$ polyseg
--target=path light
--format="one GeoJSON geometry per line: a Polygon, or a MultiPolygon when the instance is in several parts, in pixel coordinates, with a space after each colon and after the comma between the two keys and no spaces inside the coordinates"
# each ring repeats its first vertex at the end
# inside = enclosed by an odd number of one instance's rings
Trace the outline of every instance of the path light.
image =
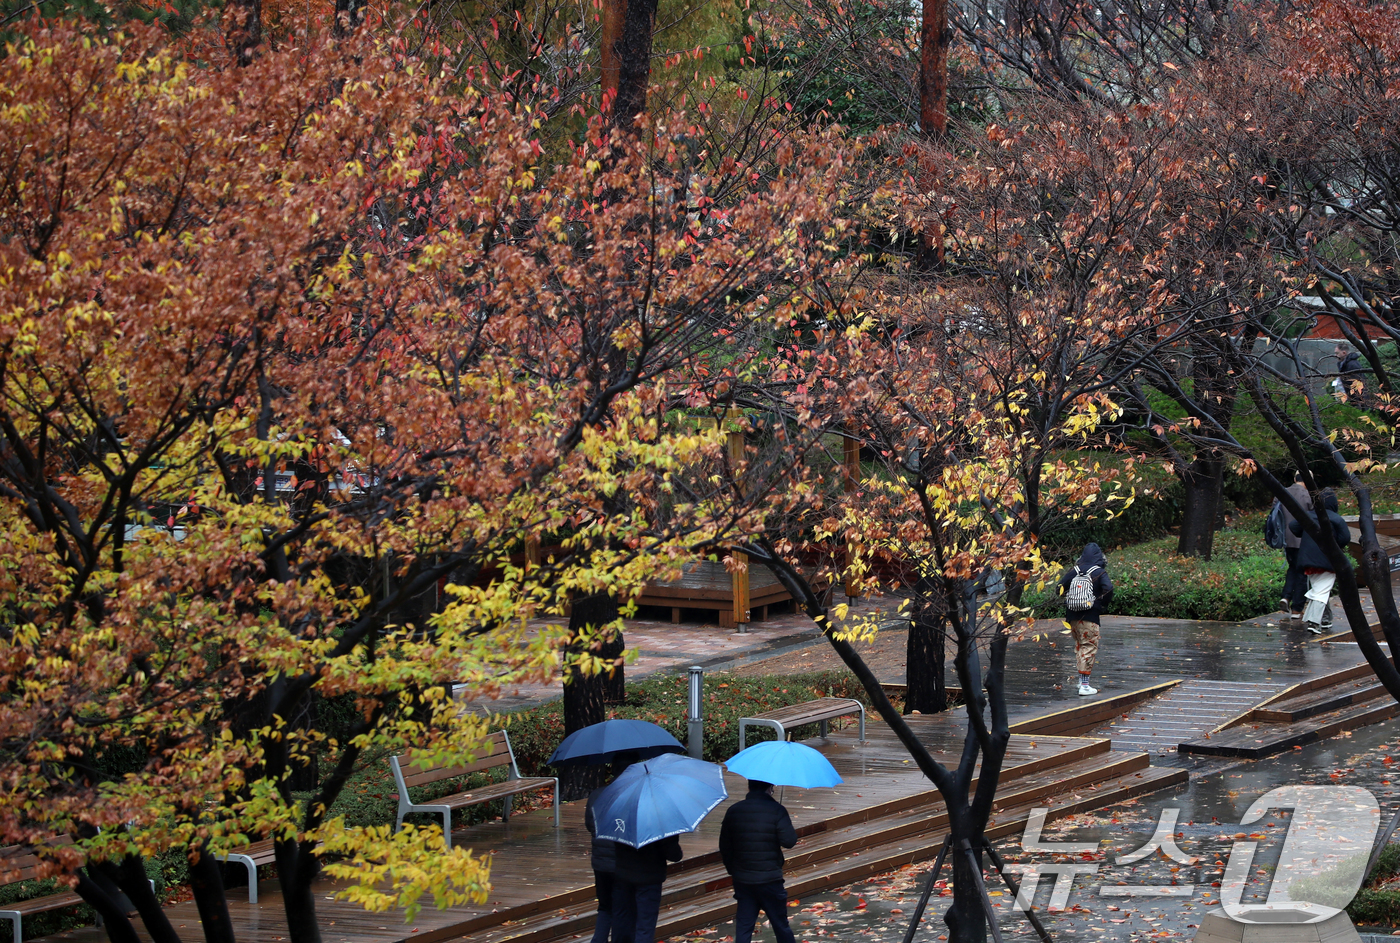
{"type": "Polygon", "coordinates": [[[701,760],[703,752],[703,685],[704,669],[699,666],[692,666],[689,670],[689,695],[688,752],[691,757],[701,760]]]}

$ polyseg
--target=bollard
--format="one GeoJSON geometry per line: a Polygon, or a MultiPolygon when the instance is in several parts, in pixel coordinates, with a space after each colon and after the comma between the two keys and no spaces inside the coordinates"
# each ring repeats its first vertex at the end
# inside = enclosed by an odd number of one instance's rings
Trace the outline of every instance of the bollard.
{"type": "Polygon", "coordinates": [[[688,736],[688,752],[691,757],[701,760],[703,753],[703,682],[704,668],[697,666],[689,668],[689,713],[688,736]]]}

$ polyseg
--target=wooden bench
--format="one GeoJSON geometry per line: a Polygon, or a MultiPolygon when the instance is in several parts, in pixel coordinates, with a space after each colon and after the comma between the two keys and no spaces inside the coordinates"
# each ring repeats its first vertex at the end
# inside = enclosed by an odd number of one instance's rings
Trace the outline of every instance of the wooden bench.
{"type": "Polygon", "coordinates": [[[416,811],[443,815],[445,846],[451,849],[451,815],[453,810],[500,799],[504,799],[503,818],[509,818],[513,795],[549,787],[553,793],[554,826],[559,828],[559,788],[557,778],[549,777],[522,778],[518,771],[508,735],[504,730],[487,737],[485,753],[472,762],[461,766],[425,767],[407,761],[407,756],[391,756],[389,760],[398,789],[398,808],[395,831],[401,828],[405,815],[416,811]],[[448,796],[426,803],[415,803],[410,799],[408,789],[501,766],[508,766],[509,778],[504,781],[448,796]]]}
{"type": "MultiPolygon", "coordinates": [[[[12,925],[14,943],[22,943],[22,916],[49,912],[85,903],[75,891],[64,889],[55,893],[33,899],[0,905],[0,918],[8,918],[12,925]]],[[[0,872],[19,874],[6,881],[6,885],[28,880],[36,880],[41,858],[31,846],[9,846],[0,848],[0,872]]],[[[60,842],[67,844],[69,839],[60,842]]]]}
{"type": "MultiPolygon", "coordinates": [[[[215,854],[218,860],[244,865],[247,870],[249,894],[249,903],[256,904],[258,900],[258,866],[276,863],[275,842],[271,838],[249,844],[243,852],[232,852],[215,854]]],[[[319,842],[315,850],[319,853],[320,847],[319,842]]]]}
{"type": "Polygon", "coordinates": [[[748,726],[768,726],[775,730],[779,740],[785,739],[787,728],[793,728],[813,723],[819,723],[821,737],[826,738],[829,732],[829,721],[836,718],[855,714],[859,716],[859,742],[865,742],[865,708],[858,700],[843,698],[820,698],[814,700],[777,709],[750,717],[741,717],[739,721],[739,750],[745,748],[746,730],[748,726]]]}

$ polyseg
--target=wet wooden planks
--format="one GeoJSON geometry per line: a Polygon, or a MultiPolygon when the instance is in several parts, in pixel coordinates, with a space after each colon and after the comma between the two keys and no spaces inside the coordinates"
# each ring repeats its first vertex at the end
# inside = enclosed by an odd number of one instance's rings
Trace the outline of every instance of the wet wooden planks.
{"type": "MultiPolygon", "coordinates": [[[[492,891],[488,903],[438,911],[429,903],[412,924],[404,924],[401,910],[369,915],[360,907],[333,899],[336,885],[328,879],[318,883],[317,904],[326,943],[390,943],[478,937],[508,920],[524,921],[576,907],[591,908],[593,878],[588,859],[588,836],[582,822],[583,802],[564,804],[560,829],[554,829],[548,809],[454,832],[454,845],[492,855],[492,891]]],[[[835,732],[829,739],[807,741],[825,752],[847,781],[835,789],[785,791],[784,800],[806,842],[836,849],[841,860],[855,856],[860,867],[814,865],[811,880],[832,885],[853,879],[865,864],[882,869],[891,861],[917,860],[932,839],[919,838],[938,826],[939,797],[886,726],[872,719],[863,745],[852,729],[835,732]],[[859,844],[874,841],[884,850],[879,855],[860,850],[859,844]]],[[[1105,781],[1122,780],[1141,789],[1173,783],[1178,772],[1147,770],[1144,758],[1111,753],[1107,740],[1040,735],[1011,738],[1002,779],[1005,796],[1019,805],[1048,801],[1057,794],[1093,795],[1105,781]]],[[[230,918],[241,943],[275,943],[286,935],[282,898],[268,880],[256,906],[231,893],[230,918]]],[[[681,837],[688,858],[673,872],[678,892],[690,872],[703,887],[723,878],[715,872],[722,806],[709,816],[696,833],[681,837]]],[[[909,717],[910,724],[941,760],[953,764],[961,752],[964,718],[957,713],[909,717]]],[[[166,909],[174,925],[193,929],[200,924],[193,903],[181,903],[166,909]]],[[[731,803],[742,797],[745,781],[727,775],[731,803]]],[[[100,929],[59,935],[68,939],[103,939],[100,929]]]]}

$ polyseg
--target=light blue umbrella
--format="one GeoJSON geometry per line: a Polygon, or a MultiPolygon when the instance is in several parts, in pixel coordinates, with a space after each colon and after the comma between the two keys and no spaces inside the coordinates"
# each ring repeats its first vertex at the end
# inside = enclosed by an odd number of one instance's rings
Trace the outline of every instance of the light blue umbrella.
{"type": "Polygon", "coordinates": [[[637,847],[677,834],[694,831],[706,815],[728,796],[719,765],[676,754],[665,754],[632,765],[595,797],[593,808],[598,837],[637,847]]]}
{"type": "Polygon", "coordinates": [[[841,784],[843,780],[829,761],[818,750],[800,743],[785,741],[765,741],[747,748],[728,760],[725,764],[729,771],[746,778],[784,786],[789,785],[804,789],[830,787],[841,784]]]}

